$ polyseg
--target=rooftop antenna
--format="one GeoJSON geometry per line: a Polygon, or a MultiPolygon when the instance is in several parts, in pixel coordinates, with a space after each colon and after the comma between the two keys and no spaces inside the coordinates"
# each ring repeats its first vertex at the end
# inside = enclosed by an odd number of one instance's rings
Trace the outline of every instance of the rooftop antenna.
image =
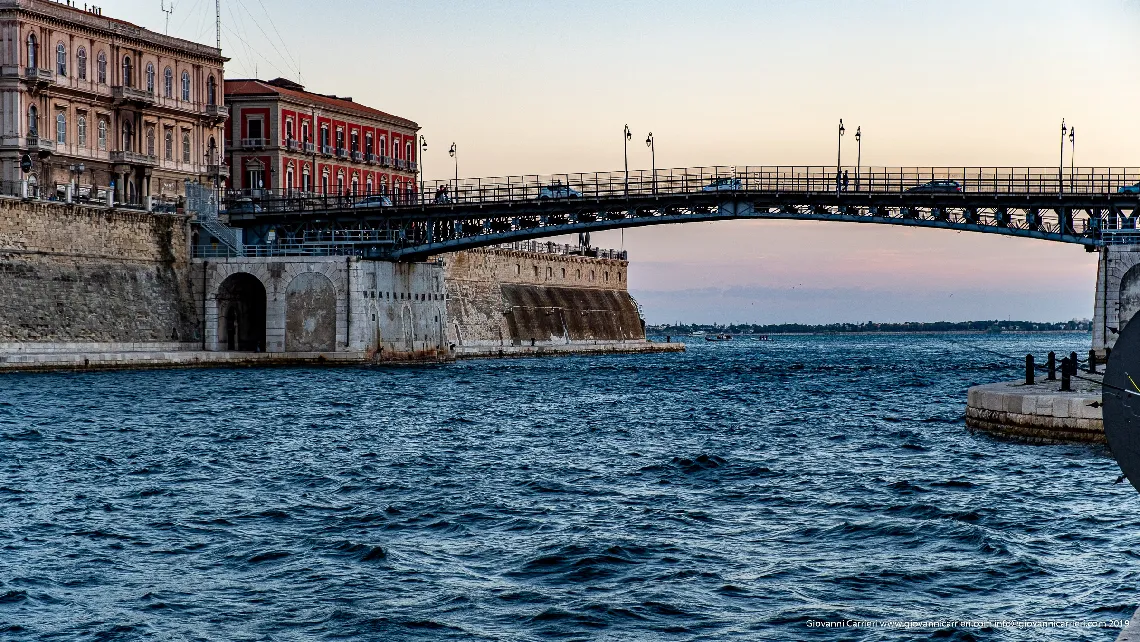
{"type": "Polygon", "coordinates": [[[221,42],[221,21],[220,4],[220,0],[216,0],[216,27],[217,49],[220,51],[222,47],[221,42]]]}
{"type": "Polygon", "coordinates": [[[166,15],[165,21],[166,25],[165,33],[169,36],[169,26],[170,16],[174,10],[175,6],[173,0],[169,4],[169,9],[166,5],[166,0],[160,0],[160,5],[161,9],[166,15]]]}

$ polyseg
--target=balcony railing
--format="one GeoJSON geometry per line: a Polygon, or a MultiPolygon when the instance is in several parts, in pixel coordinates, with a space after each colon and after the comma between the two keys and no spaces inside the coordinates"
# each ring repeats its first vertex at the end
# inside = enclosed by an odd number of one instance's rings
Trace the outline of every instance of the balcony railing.
{"type": "Polygon", "coordinates": [[[298,151],[300,148],[300,142],[291,138],[286,140],[286,148],[291,151],[298,151]]]}
{"type": "Polygon", "coordinates": [[[352,151],[352,160],[359,163],[363,161],[363,156],[361,152],[357,151],[352,151]]]}
{"type": "Polygon", "coordinates": [[[262,149],[266,146],[267,142],[266,138],[244,138],[240,140],[242,149],[262,149]]]}
{"type": "Polygon", "coordinates": [[[371,164],[375,164],[377,162],[377,158],[375,154],[369,153],[368,152],[365,157],[367,163],[371,164]]]}
{"type": "Polygon", "coordinates": [[[396,159],[395,164],[397,169],[403,170],[407,168],[407,161],[403,159],[396,159]]]}
{"type": "Polygon", "coordinates": [[[347,150],[339,146],[336,150],[336,156],[339,158],[347,158],[348,154],[347,150]]]}
{"type": "Polygon", "coordinates": [[[381,166],[386,167],[391,166],[392,162],[392,158],[387,156],[380,156],[380,162],[381,166]]]}
{"type": "Polygon", "coordinates": [[[229,113],[228,106],[222,105],[211,105],[207,104],[205,108],[207,116],[212,118],[225,119],[229,117],[229,113]]]}
{"type": "Polygon", "coordinates": [[[110,156],[111,162],[123,164],[153,166],[157,165],[157,157],[155,156],[138,153],[131,151],[111,151],[110,156]]]}
{"type": "Polygon", "coordinates": [[[126,86],[117,86],[112,88],[113,99],[118,103],[129,102],[148,104],[154,104],[155,97],[153,92],[126,86]]]}
{"type": "Polygon", "coordinates": [[[419,171],[418,170],[418,165],[416,162],[412,161],[408,161],[408,169],[413,172],[419,171]]]}
{"type": "Polygon", "coordinates": [[[305,142],[303,145],[303,149],[305,153],[315,153],[316,148],[315,143],[309,142],[305,142]]]}
{"type": "Polygon", "coordinates": [[[29,134],[26,139],[27,147],[29,151],[54,151],[56,148],[56,142],[49,138],[42,138],[35,134],[29,134]]]}
{"type": "Polygon", "coordinates": [[[211,164],[207,165],[207,173],[209,177],[228,178],[230,174],[230,169],[228,165],[223,163],[224,164],[211,164]]]}
{"type": "Polygon", "coordinates": [[[42,69],[35,67],[25,67],[25,79],[41,82],[54,82],[54,75],[50,69],[42,69]]]}
{"type": "Polygon", "coordinates": [[[333,147],[330,145],[321,145],[321,153],[326,156],[333,156],[333,147]]]}

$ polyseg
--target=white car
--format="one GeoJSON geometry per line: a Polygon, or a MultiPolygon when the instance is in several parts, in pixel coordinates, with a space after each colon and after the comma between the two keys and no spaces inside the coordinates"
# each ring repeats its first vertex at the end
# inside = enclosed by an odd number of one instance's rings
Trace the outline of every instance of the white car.
{"type": "Polygon", "coordinates": [[[718,178],[712,180],[709,184],[703,187],[702,191],[708,192],[723,191],[736,191],[742,189],[741,182],[739,178],[718,178]]]}
{"type": "Polygon", "coordinates": [[[363,198],[352,206],[354,208],[369,208],[392,207],[393,203],[389,197],[385,195],[374,195],[363,198]]]}
{"type": "Polygon", "coordinates": [[[559,182],[555,182],[548,186],[540,188],[538,200],[553,199],[578,198],[582,196],[581,192],[559,182]]]}

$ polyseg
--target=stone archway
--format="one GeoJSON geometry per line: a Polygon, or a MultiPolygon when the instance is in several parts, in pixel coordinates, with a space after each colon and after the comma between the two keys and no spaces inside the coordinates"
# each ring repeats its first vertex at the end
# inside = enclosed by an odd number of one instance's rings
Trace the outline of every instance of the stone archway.
{"type": "Polygon", "coordinates": [[[335,286],[324,274],[310,272],[301,274],[292,279],[286,291],[285,336],[285,348],[287,352],[331,352],[336,350],[336,308],[337,298],[335,286]]]}
{"type": "Polygon", "coordinates": [[[219,350],[258,352],[265,352],[266,322],[266,291],[260,280],[248,273],[236,273],[225,279],[219,287],[216,297],[218,313],[218,346],[219,350]]]}

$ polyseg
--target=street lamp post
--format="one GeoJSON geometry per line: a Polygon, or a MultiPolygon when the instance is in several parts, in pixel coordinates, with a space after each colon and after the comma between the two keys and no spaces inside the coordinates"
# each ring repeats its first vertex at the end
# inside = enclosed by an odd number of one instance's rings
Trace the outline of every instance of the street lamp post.
{"type": "Polygon", "coordinates": [[[421,206],[425,201],[426,197],[425,193],[426,185],[424,170],[424,153],[426,152],[427,146],[426,140],[424,136],[420,134],[419,138],[420,142],[420,153],[418,159],[419,163],[418,167],[420,175],[420,186],[421,206]]]}
{"type": "Polygon", "coordinates": [[[838,195],[841,185],[841,158],[842,138],[845,132],[845,128],[842,120],[840,118],[838,130],[838,143],[837,162],[836,191],[838,195]]]}
{"type": "Polygon", "coordinates": [[[657,194],[657,187],[655,159],[655,140],[652,132],[650,132],[646,140],[646,145],[651,149],[651,167],[653,186],[653,193],[657,194]]]}
{"type": "Polygon", "coordinates": [[[1058,178],[1059,180],[1059,193],[1063,194],[1063,154],[1065,139],[1068,130],[1063,117],[1061,131],[1060,150],[1060,161],[1058,178]]]}
{"type": "Polygon", "coordinates": [[[455,202],[458,202],[459,195],[458,188],[458,164],[456,143],[453,142],[449,150],[449,154],[455,161],[455,182],[454,184],[455,202]]]}
{"type": "Polygon", "coordinates": [[[632,139],[631,131],[627,123],[624,127],[623,137],[624,155],[624,172],[625,176],[624,183],[624,195],[628,198],[629,190],[629,180],[628,157],[628,142],[632,139]]]}
{"type": "Polygon", "coordinates": [[[861,126],[858,126],[855,136],[857,143],[857,150],[858,148],[857,157],[856,180],[856,192],[860,191],[861,177],[861,126]]]}
{"type": "Polygon", "coordinates": [[[1070,193],[1075,193],[1075,126],[1071,126],[1069,132],[1069,138],[1071,145],[1071,160],[1070,183],[1070,193]]]}

